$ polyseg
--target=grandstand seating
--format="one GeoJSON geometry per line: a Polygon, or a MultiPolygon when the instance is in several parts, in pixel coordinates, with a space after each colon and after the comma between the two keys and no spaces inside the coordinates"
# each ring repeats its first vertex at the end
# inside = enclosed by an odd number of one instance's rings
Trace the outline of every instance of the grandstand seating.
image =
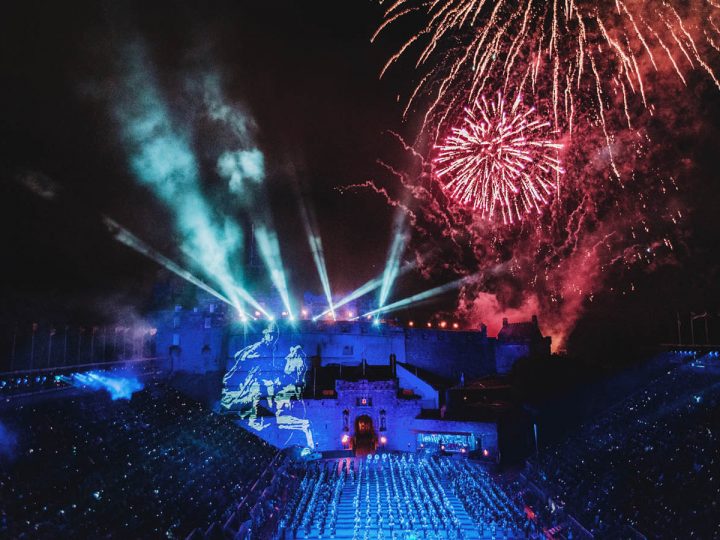
{"type": "Polygon", "coordinates": [[[716,517],[720,494],[720,376],[687,365],[673,366],[642,389],[617,404],[586,425],[581,432],[529,462],[528,477],[544,489],[597,536],[615,538],[640,533],[646,537],[709,538],[720,536],[716,517]]]}
{"type": "Polygon", "coordinates": [[[147,389],[134,395],[131,401],[111,401],[105,391],[52,400],[1,411],[3,423],[19,435],[17,456],[0,464],[0,538],[184,538],[192,530],[215,521],[223,523],[233,515],[236,505],[277,453],[275,449],[236,425],[231,419],[212,414],[201,405],[162,385],[150,385],[147,389]]]}

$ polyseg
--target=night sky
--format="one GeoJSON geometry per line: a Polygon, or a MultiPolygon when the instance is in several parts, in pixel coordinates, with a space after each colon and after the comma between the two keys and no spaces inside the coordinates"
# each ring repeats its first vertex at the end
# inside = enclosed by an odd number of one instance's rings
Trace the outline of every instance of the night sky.
{"type": "MultiPolygon", "coordinates": [[[[145,306],[158,276],[158,266],[114,241],[102,225],[101,215],[110,215],[164,254],[181,260],[169,210],[132,176],[109,105],[115,92],[117,52],[126,41],[142,41],[156,70],[157,79],[172,112],[182,122],[190,98],[184,87],[190,74],[206,68],[221,74],[227,97],[254,118],[256,142],[265,155],[268,194],[291,287],[298,299],[304,290],[322,294],[298,212],[297,189],[307,193],[317,215],[334,292],[347,292],[382,272],[389,243],[393,211],[379,195],[366,191],[339,192],[340,187],[383,176],[378,158],[403,166],[403,156],[394,152],[388,130],[414,137],[417,119],[402,120],[403,101],[417,74],[406,65],[379,81],[378,71],[400,42],[393,33],[375,45],[369,39],[383,15],[376,3],[368,1],[158,2],[38,2],[33,0],[6,4],[0,25],[3,113],[0,119],[0,239],[4,247],[0,318],[2,324],[57,318],[80,321],[112,317],[126,307],[145,306]]],[[[675,265],[636,272],[634,294],[617,294],[613,282],[587,306],[574,334],[575,343],[607,343],[611,334],[625,341],[655,342],[673,340],[675,312],[712,312],[711,329],[720,337],[719,245],[718,128],[720,92],[709,85],[700,85],[682,99],[693,100],[694,135],[671,142],[692,163],[680,184],[690,212],[675,265]]],[[[218,196],[211,131],[197,124],[197,154],[209,200],[218,196]]],[[[396,298],[438,285],[411,274],[398,287],[396,298]]],[[[453,301],[449,300],[398,317],[427,317],[438,309],[452,309],[453,301]]]]}

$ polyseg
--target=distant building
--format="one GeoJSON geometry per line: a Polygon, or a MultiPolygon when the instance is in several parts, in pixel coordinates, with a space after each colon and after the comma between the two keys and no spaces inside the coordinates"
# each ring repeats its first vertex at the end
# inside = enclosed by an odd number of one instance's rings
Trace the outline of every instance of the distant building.
{"type": "Polygon", "coordinates": [[[486,326],[474,331],[414,328],[360,321],[264,320],[234,321],[224,307],[210,302],[205,307],[156,313],[158,354],[167,351],[173,371],[185,374],[185,378],[210,373],[224,374],[221,403],[219,394],[214,398],[223,411],[237,414],[240,423],[279,447],[296,444],[315,447],[311,450],[374,449],[413,450],[433,448],[438,451],[478,452],[490,460],[499,456],[498,425],[502,416],[511,408],[502,378],[519,358],[550,356],[550,338],[542,336],[536,316],[529,322],[511,323],[505,319],[497,338],[488,337],[486,326]],[[475,381],[495,376],[493,384],[475,381]]]}
{"type": "Polygon", "coordinates": [[[549,357],[551,349],[551,338],[542,336],[539,327],[537,316],[533,315],[530,322],[509,323],[507,318],[503,318],[503,323],[497,337],[495,360],[497,374],[508,374],[517,360],[524,357],[537,358],[549,357]]]}

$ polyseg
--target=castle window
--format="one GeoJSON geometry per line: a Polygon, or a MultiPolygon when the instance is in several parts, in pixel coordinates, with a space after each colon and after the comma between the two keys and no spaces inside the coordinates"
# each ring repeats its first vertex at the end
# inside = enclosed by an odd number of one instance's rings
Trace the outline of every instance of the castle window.
{"type": "Polygon", "coordinates": [[[364,397],[360,398],[356,398],[356,405],[359,406],[372,406],[372,398],[370,397],[364,397]]]}
{"type": "Polygon", "coordinates": [[[354,353],[354,349],[352,345],[345,345],[343,348],[343,355],[348,356],[352,356],[354,353]]]}

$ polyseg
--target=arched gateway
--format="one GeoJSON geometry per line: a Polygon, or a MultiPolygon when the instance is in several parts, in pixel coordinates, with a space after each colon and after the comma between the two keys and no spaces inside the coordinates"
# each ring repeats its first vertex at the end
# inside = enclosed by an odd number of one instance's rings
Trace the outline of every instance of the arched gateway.
{"type": "Polygon", "coordinates": [[[376,447],[377,437],[374,428],[372,418],[368,415],[363,415],[356,417],[355,423],[354,444],[355,450],[357,455],[362,455],[374,452],[376,447]]]}

